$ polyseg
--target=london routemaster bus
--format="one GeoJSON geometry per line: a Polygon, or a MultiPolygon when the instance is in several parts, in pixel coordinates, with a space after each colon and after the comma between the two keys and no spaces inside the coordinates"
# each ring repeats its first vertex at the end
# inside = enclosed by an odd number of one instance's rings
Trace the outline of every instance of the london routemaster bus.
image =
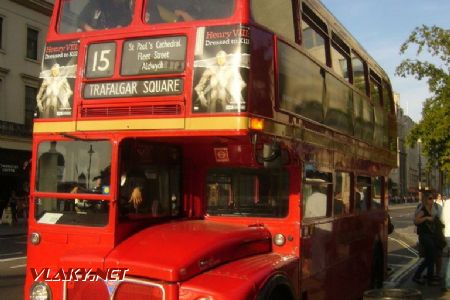
{"type": "Polygon", "coordinates": [[[380,285],[386,272],[387,236],[387,175],[396,164],[395,115],[389,78],[382,69],[319,1],[313,0],[179,0],[56,0],[42,61],[42,84],[37,97],[37,116],[34,125],[30,202],[28,257],[25,291],[25,299],[182,299],[271,299],[359,299],[367,288],[380,285]]]}

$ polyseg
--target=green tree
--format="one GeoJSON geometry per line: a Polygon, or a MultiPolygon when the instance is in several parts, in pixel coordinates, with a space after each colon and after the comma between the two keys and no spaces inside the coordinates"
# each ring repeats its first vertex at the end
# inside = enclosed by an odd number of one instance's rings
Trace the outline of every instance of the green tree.
{"type": "Polygon", "coordinates": [[[420,139],[424,153],[429,159],[430,164],[438,164],[442,170],[450,171],[450,56],[450,30],[434,26],[430,27],[423,25],[414,29],[406,41],[401,47],[400,52],[402,55],[412,46],[417,48],[416,55],[416,59],[407,59],[403,60],[396,70],[396,74],[403,77],[412,76],[419,80],[426,80],[432,96],[425,101],[422,112],[422,120],[412,130],[407,138],[408,144],[413,145],[420,139]],[[431,55],[433,62],[424,58],[426,52],[431,55]]]}

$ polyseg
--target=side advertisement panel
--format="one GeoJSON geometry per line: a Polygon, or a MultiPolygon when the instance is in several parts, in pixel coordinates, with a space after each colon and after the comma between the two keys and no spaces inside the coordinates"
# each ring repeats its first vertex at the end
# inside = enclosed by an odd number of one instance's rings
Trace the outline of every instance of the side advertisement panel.
{"type": "Polygon", "coordinates": [[[36,98],[39,115],[38,118],[55,118],[68,117],[72,116],[73,98],[73,94],[79,48],[79,40],[73,40],[75,41],[53,42],[46,45],[42,62],[42,69],[40,75],[43,81],[36,98]]]}
{"type": "Polygon", "coordinates": [[[221,113],[245,111],[247,108],[247,82],[250,65],[250,28],[240,25],[232,25],[230,26],[204,27],[198,28],[195,51],[193,91],[192,99],[193,103],[193,113],[221,113]]]}

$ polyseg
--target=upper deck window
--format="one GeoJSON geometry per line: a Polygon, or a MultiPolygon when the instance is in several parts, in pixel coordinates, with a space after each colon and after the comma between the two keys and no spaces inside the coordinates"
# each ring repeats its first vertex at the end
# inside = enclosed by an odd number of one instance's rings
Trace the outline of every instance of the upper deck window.
{"type": "Polygon", "coordinates": [[[350,82],[350,76],[349,72],[351,64],[350,55],[349,56],[350,51],[349,47],[344,43],[340,37],[333,32],[332,35],[331,49],[330,47],[331,53],[332,67],[334,71],[348,82],[350,82]]]}
{"type": "Polygon", "coordinates": [[[265,26],[277,34],[285,37],[294,42],[295,38],[294,13],[292,5],[292,1],[288,0],[280,0],[276,1],[270,0],[252,0],[251,3],[251,10],[252,18],[258,23],[265,26]]]}
{"type": "Polygon", "coordinates": [[[387,111],[393,113],[395,113],[394,105],[393,102],[391,89],[390,84],[385,81],[383,81],[383,87],[382,91],[383,95],[383,103],[386,110],[387,111]]]}
{"type": "Polygon", "coordinates": [[[378,105],[383,106],[381,91],[381,81],[379,77],[376,74],[371,71],[370,74],[370,96],[374,105],[378,105]]]}
{"type": "Polygon", "coordinates": [[[62,1],[58,31],[61,33],[67,33],[84,31],[103,30],[129,26],[128,25],[131,23],[135,0],[64,0],[62,1]]]}
{"type": "Polygon", "coordinates": [[[197,20],[222,19],[231,16],[234,9],[234,0],[193,0],[189,1],[181,0],[147,0],[146,9],[144,17],[144,22],[152,24],[180,22],[185,22],[197,20]]]}
{"type": "Polygon", "coordinates": [[[303,19],[301,23],[302,25],[302,36],[303,46],[307,49],[310,54],[324,64],[326,64],[326,53],[325,38],[321,35],[319,31],[312,27],[306,22],[303,19]]]}
{"type": "Polygon", "coordinates": [[[353,78],[353,82],[354,86],[364,94],[366,94],[367,89],[367,85],[365,69],[366,69],[364,61],[358,56],[354,53],[352,53],[352,62],[353,78]]]}

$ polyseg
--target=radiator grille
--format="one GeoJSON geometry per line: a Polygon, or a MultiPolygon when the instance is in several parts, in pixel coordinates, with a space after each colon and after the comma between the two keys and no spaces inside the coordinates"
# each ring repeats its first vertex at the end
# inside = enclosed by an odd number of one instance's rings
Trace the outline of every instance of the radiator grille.
{"type": "Polygon", "coordinates": [[[67,283],[67,299],[70,300],[109,300],[109,295],[107,287],[103,281],[75,281],[67,283]]]}
{"type": "Polygon", "coordinates": [[[106,282],[102,280],[92,281],[73,281],[66,283],[66,295],[65,300],[110,300],[112,295],[114,300],[165,300],[165,291],[163,286],[159,284],[132,278],[128,278],[123,281],[110,281],[106,282]]]}
{"type": "Polygon", "coordinates": [[[145,285],[133,283],[125,282],[120,284],[115,294],[114,300],[131,300],[129,299],[138,300],[160,300],[164,299],[163,292],[161,288],[154,286],[145,285]]]}
{"type": "Polygon", "coordinates": [[[174,105],[159,105],[137,106],[128,106],[106,107],[83,107],[81,111],[81,117],[106,117],[129,116],[145,116],[158,115],[156,116],[165,115],[182,115],[182,106],[176,104],[174,105]]]}

